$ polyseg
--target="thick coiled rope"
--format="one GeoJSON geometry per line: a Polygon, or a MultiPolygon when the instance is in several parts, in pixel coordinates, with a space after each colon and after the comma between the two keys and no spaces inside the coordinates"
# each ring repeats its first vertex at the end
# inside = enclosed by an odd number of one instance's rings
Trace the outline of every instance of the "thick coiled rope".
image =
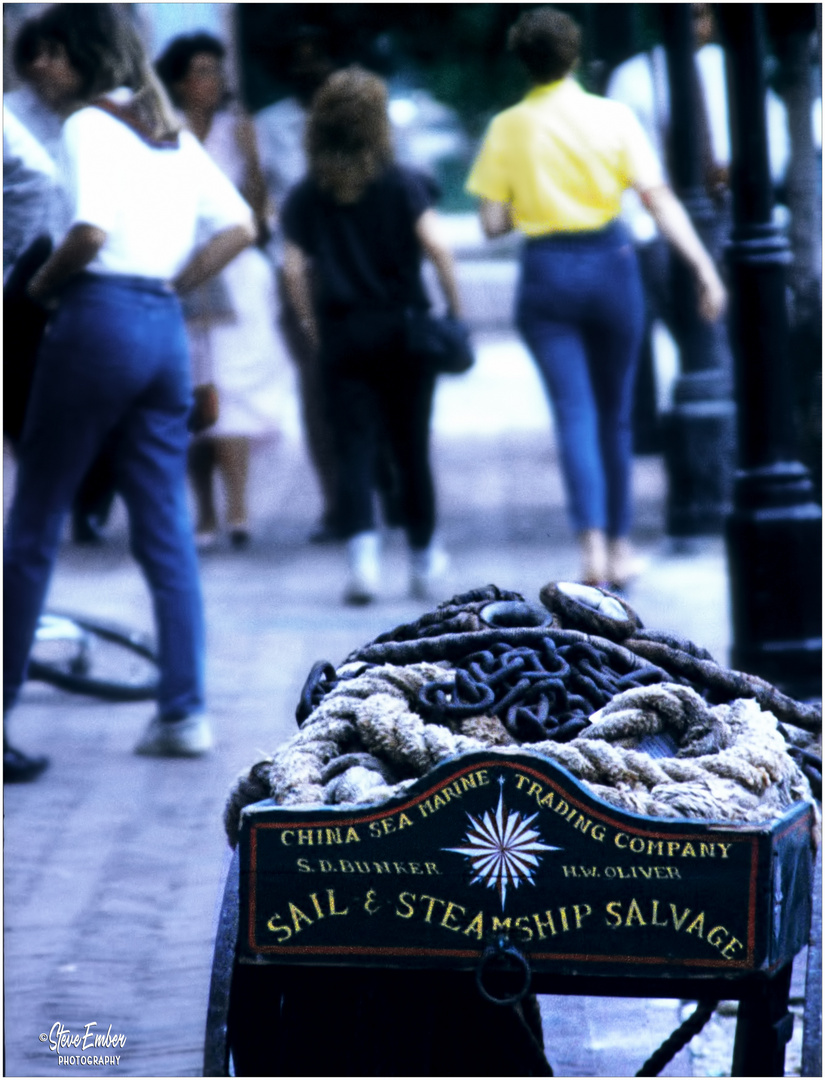
{"type": "MultiPolygon", "coordinates": [[[[674,636],[646,630],[637,615],[621,599],[598,590],[552,584],[541,591],[544,612],[525,603],[523,596],[491,586],[466,594],[356,650],[338,669],[325,660],[313,666],[296,709],[299,732],[238,780],[226,806],[225,825],[230,844],[237,844],[242,807],[265,798],[289,806],[379,804],[399,794],[442,761],[476,750],[533,753],[560,764],[597,796],[619,808],[654,818],[686,818],[733,823],[772,821],[799,801],[812,801],[809,779],[821,781],[821,762],[811,736],[822,728],[820,710],[787,697],[761,679],[720,668],[707,651],[674,636]]],[[[639,1075],[655,1075],[707,1020],[714,1003],[704,1003],[641,1069],[639,1075]]],[[[552,1075],[537,1038],[520,1028],[509,1037],[536,1075],[552,1075]]],[[[476,998],[460,1002],[468,1010],[476,998]]]]}
{"type": "Polygon", "coordinates": [[[635,1075],[640,1077],[659,1076],[662,1070],[676,1055],[682,1049],[705,1027],[719,1004],[717,1000],[697,1001],[697,1006],[693,1013],[674,1031],[648,1059],[635,1075]]]}
{"type": "Polygon", "coordinates": [[[397,793],[444,759],[477,749],[529,748],[561,764],[607,802],[652,817],[686,816],[712,820],[768,820],[821,787],[821,760],[811,734],[821,728],[821,709],[788,697],[760,678],[721,668],[705,650],[674,635],[646,630],[637,614],[621,599],[602,590],[552,583],[540,591],[544,609],[531,607],[520,594],[490,586],[467,593],[357,649],[338,669],[325,660],[313,666],[295,712],[301,732],[270,758],[257,764],[237,783],[226,810],[227,831],[234,844],[241,806],[268,796],[285,805],[377,803],[397,793]]]}
{"type": "MultiPolygon", "coordinates": [[[[771,821],[800,800],[812,800],[808,781],[787,751],[775,719],[751,699],[710,707],[693,689],[672,683],[626,690],[593,715],[588,729],[568,744],[548,741],[532,744],[528,750],[559,763],[601,798],[620,808],[653,817],[684,817],[720,821],[771,821]],[[642,749],[645,738],[667,736],[677,748],[677,756],[654,759],[642,749]]],[[[440,762],[470,751],[493,748],[503,753],[523,751],[497,718],[483,715],[451,719],[452,727],[427,722],[414,710],[421,689],[432,681],[446,682],[450,673],[440,665],[422,664],[401,668],[386,664],[343,680],[328,694],[293,738],[239,781],[227,805],[225,823],[231,844],[237,843],[240,810],[246,803],[270,796],[280,805],[376,804],[398,794],[440,762]]]]}

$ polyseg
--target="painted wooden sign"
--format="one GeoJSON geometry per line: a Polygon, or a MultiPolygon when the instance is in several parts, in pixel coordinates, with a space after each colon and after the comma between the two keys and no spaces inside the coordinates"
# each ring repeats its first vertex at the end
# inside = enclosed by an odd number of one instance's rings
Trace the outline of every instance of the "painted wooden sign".
{"type": "Polygon", "coordinates": [[[527,957],[532,970],[563,973],[720,974],[772,969],[802,948],[810,921],[812,809],[801,803],[770,827],[736,827],[649,818],[622,812],[591,795],[563,769],[539,756],[474,753],[442,764],[396,799],[375,807],[297,809],[261,802],[244,810],[241,835],[241,923],[238,958],[258,962],[474,968],[488,943],[504,936],[527,957]]]}

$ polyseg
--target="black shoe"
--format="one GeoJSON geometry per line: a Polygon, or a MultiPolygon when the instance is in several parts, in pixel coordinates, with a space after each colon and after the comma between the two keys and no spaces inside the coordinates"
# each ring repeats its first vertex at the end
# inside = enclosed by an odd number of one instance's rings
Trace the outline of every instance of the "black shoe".
{"type": "Polygon", "coordinates": [[[23,783],[35,780],[49,765],[49,759],[43,756],[31,757],[12,747],[5,744],[3,754],[3,777],[4,783],[23,783]]]}
{"type": "Polygon", "coordinates": [[[389,528],[405,528],[407,523],[405,511],[401,499],[400,492],[393,491],[379,491],[379,499],[384,521],[389,528]]]}
{"type": "Polygon", "coordinates": [[[309,542],[314,544],[337,543],[344,539],[343,533],[340,528],[323,520],[309,535],[309,542]]]}
{"type": "Polygon", "coordinates": [[[251,538],[250,532],[245,527],[237,526],[230,529],[229,534],[229,538],[231,546],[236,549],[241,549],[245,548],[249,545],[251,538]]]}
{"type": "Polygon", "coordinates": [[[72,539],[75,544],[101,545],[107,541],[100,519],[94,514],[79,514],[73,515],[72,528],[72,539]]]}

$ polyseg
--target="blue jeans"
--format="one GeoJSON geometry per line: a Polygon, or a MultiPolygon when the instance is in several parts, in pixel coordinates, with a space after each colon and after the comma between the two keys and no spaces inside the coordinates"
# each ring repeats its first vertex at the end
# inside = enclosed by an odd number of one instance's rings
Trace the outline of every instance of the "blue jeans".
{"type": "Polygon", "coordinates": [[[628,536],[631,524],[632,407],[634,383],[644,328],[644,298],[635,252],[624,227],[615,222],[602,231],[579,234],[559,235],[528,241],[524,247],[516,312],[518,327],[539,368],[555,420],[571,521],[575,530],[602,529],[612,538],[628,536]]]}
{"type": "Polygon", "coordinates": [[[186,496],[187,421],[192,400],[188,346],[178,299],[158,282],[136,278],[83,274],[70,283],[47,329],[38,357],[33,387],[19,449],[16,490],[7,528],[4,556],[4,712],[14,704],[24,680],[28,657],[58,550],[64,519],[80,482],[109,434],[117,430],[116,482],[129,512],[131,551],[145,574],[153,602],[160,662],[159,715],[174,719],[204,710],[204,623],[198,566],[186,496]]]}

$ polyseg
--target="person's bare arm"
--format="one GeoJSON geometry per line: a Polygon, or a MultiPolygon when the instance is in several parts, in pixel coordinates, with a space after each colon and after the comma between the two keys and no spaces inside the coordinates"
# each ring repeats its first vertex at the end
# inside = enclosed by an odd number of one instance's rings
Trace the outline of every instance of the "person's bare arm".
{"type": "Polygon", "coordinates": [[[302,249],[290,241],[285,241],[283,255],[283,273],[286,292],[302,330],[313,348],[317,348],[319,341],[318,327],[314,309],[310,273],[310,260],[302,249]]]}
{"type": "Polygon", "coordinates": [[[443,237],[440,222],[435,211],[429,208],[416,221],[416,234],[423,250],[434,266],[450,312],[458,318],[461,314],[461,301],[457,281],[453,256],[443,237]]]}
{"type": "Polygon", "coordinates": [[[246,173],[242,193],[252,209],[259,227],[266,227],[272,215],[265,181],[261,165],[255,129],[252,120],[246,116],[241,116],[238,121],[236,132],[237,141],[246,165],[246,173]]]}
{"type": "Polygon", "coordinates": [[[184,293],[200,285],[214,275],[218,273],[243,250],[255,242],[257,232],[250,220],[248,223],[227,228],[216,234],[200,249],[194,254],[172,281],[171,284],[177,292],[184,293]]]}
{"type": "Polygon", "coordinates": [[[511,205],[482,197],[479,208],[479,214],[483,232],[489,240],[506,234],[512,231],[514,227],[511,205]]]}
{"type": "Polygon", "coordinates": [[[48,304],[64,284],[88,265],[95,257],[105,243],[107,236],[106,232],[98,227],[85,224],[76,224],[69,231],[64,239],[31,280],[28,290],[29,296],[40,304],[48,304]]]}
{"type": "Polygon", "coordinates": [[[701,317],[710,322],[719,318],[725,308],[727,300],[726,290],[711,257],[700,240],[684,207],[667,185],[661,185],[638,193],[665,237],[693,270],[698,288],[698,306],[701,317]]]}

